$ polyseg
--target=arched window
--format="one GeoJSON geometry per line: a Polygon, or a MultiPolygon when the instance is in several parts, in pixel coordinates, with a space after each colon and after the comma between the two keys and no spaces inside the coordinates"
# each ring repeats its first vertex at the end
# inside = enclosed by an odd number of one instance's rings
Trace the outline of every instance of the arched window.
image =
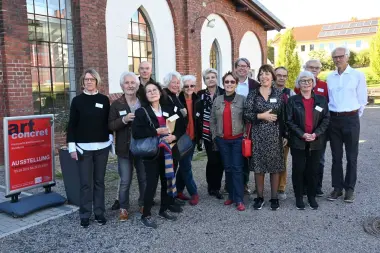
{"type": "Polygon", "coordinates": [[[150,25],[140,8],[138,9],[131,18],[130,23],[130,30],[128,36],[128,59],[129,71],[133,72],[138,74],[138,69],[140,62],[145,61],[149,61],[152,65],[152,77],[154,78],[155,71],[154,62],[154,55],[153,38],[150,25]]]}
{"type": "Polygon", "coordinates": [[[210,52],[210,60],[209,58],[210,63],[210,67],[216,69],[218,73],[219,79],[221,78],[220,71],[220,65],[219,46],[217,40],[215,39],[212,45],[210,52]]]}

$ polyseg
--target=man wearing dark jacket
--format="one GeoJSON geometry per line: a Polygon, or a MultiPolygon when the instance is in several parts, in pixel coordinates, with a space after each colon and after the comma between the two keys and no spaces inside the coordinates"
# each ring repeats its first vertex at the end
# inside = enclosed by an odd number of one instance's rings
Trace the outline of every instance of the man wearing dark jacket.
{"type": "MultiPolygon", "coordinates": [[[[240,95],[247,97],[249,92],[254,89],[255,89],[261,85],[255,80],[248,77],[249,72],[250,68],[250,63],[248,59],[244,58],[240,58],[236,60],[234,65],[235,69],[235,73],[236,75],[239,79],[239,83],[236,89],[236,93],[240,95]]],[[[248,186],[249,180],[249,176],[250,172],[248,166],[248,159],[245,159],[243,171],[244,177],[244,185],[245,193],[250,194],[250,190],[248,186]]]]}
{"type": "Polygon", "coordinates": [[[150,62],[146,61],[142,61],[139,66],[139,79],[140,83],[139,88],[137,93],[137,97],[141,98],[141,95],[145,95],[143,89],[145,85],[149,82],[156,82],[152,79],[151,74],[152,76],[152,66],[150,62]]]}

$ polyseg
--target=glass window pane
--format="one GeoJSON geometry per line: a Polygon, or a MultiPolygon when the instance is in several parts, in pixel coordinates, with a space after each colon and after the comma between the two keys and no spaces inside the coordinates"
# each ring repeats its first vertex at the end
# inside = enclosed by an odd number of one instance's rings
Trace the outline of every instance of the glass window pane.
{"type": "Polygon", "coordinates": [[[68,92],[58,92],[54,93],[55,106],[56,112],[64,110],[69,109],[69,96],[68,92]]]}
{"type": "Polygon", "coordinates": [[[34,9],[33,0],[27,0],[27,12],[30,13],[34,13],[34,9]]]}
{"type": "Polygon", "coordinates": [[[68,43],[72,44],[73,42],[73,32],[72,21],[61,19],[62,35],[62,39],[63,43],[68,43]]]}
{"type": "Polygon", "coordinates": [[[60,0],[60,6],[61,14],[61,18],[65,18],[70,19],[72,18],[71,9],[71,7],[70,0],[60,0]]]}
{"type": "Polygon", "coordinates": [[[51,43],[50,46],[51,63],[51,67],[63,67],[63,61],[62,48],[62,44],[58,43],[51,43]]]}
{"type": "Polygon", "coordinates": [[[51,83],[50,68],[39,68],[39,72],[40,90],[42,92],[50,92],[51,90],[51,83]]]}
{"type": "Polygon", "coordinates": [[[46,17],[47,13],[47,9],[46,0],[34,0],[35,12],[35,14],[45,15],[46,17]]]}
{"type": "Polygon", "coordinates": [[[64,92],[64,72],[63,68],[53,68],[52,71],[52,76],[53,90],[55,93],[60,92],[64,92]]]}
{"type": "Polygon", "coordinates": [[[149,57],[153,57],[153,54],[152,43],[147,43],[147,56],[149,57]]]}
{"type": "Polygon", "coordinates": [[[76,91],[75,80],[75,70],[72,68],[64,68],[64,82],[65,90],[70,91],[76,91]]]}
{"type": "Polygon", "coordinates": [[[147,41],[152,41],[151,37],[151,33],[150,28],[148,25],[147,39],[147,41]]]}
{"type": "Polygon", "coordinates": [[[47,0],[48,4],[48,14],[49,16],[58,17],[59,19],[60,15],[59,0],[47,0]]]}
{"type": "Polygon", "coordinates": [[[30,43],[30,47],[31,63],[30,61],[31,66],[38,66],[37,55],[37,50],[36,46],[37,47],[35,43],[30,43]]]}
{"type": "Polygon", "coordinates": [[[132,53],[133,53],[132,50],[132,41],[128,39],[127,43],[128,49],[128,56],[133,56],[132,53]]]}
{"type": "Polygon", "coordinates": [[[138,22],[138,11],[136,11],[133,15],[131,19],[131,21],[136,22],[138,22]]]}
{"type": "Polygon", "coordinates": [[[131,32],[133,41],[134,40],[139,40],[139,30],[138,23],[132,23],[132,30],[131,32]]]}
{"type": "Polygon", "coordinates": [[[54,113],[54,96],[52,93],[48,92],[42,92],[40,93],[41,101],[41,113],[44,114],[50,113],[54,113]]]}
{"type": "Polygon", "coordinates": [[[138,21],[140,23],[145,23],[145,21],[144,17],[141,12],[142,11],[138,11],[139,16],[138,21]]]}
{"type": "Polygon", "coordinates": [[[141,41],[140,44],[141,57],[147,57],[147,43],[145,41],[141,41]]]}
{"type": "Polygon", "coordinates": [[[32,92],[39,92],[38,77],[38,69],[36,67],[32,67],[31,69],[32,83],[32,92]]]}
{"type": "Polygon", "coordinates": [[[140,57],[140,46],[138,41],[133,41],[133,56],[136,57],[140,57]]]}
{"type": "Polygon", "coordinates": [[[47,17],[39,16],[38,16],[36,14],[35,19],[36,19],[34,23],[35,23],[36,29],[36,40],[39,41],[49,41],[49,35],[47,17]]]}
{"type": "Polygon", "coordinates": [[[53,42],[62,42],[61,33],[60,19],[54,18],[49,18],[50,37],[50,41],[53,42]]]}
{"type": "Polygon", "coordinates": [[[147,32],[146,29],[147,29],[146,25],[143,24],[139,24],[139,28],[140,38],[142,40],[146,40],[146,36],[147,32]]]}
{"type": "Polygon", "coordinates": [[[40,114],[41,105],[40,100],[39,93],[38,91],[34,91],[32,92],[33,100],[34,114],[40,114]]]}
{"type": "Polygon", "coordinates": [[[134,69],[133,72],[137,74],[138,74],[138,69],[140,62],[140,58],[133,58],[134,69]]]}
{"type": "Polygon", "coordinates": [[[43,67],[48,67],[50,66],[49,55],[49,44],[47,43],[38,43],[36,47],[37,57],[38,66],[43,67]]]}
{"type": "Polygon", "coordinates": [[[133,66],[133,58],[132,57],[128,57],[128,68],[130,72],[133,72],[134,71],[133,66]]]}
{"type": "Polygon", "coordinates": [[[35,28],[34,15],[32,14],[28,14],[28,40],[30,41],[34,41],[36,40],[35,33],[35,28]]]}

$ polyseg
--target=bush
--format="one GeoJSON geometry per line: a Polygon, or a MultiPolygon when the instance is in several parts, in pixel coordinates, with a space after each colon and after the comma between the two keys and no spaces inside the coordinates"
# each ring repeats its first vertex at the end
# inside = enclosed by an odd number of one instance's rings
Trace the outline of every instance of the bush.
{"type": "MultiPolygon", "coordinates": [[[[368,67],[365,68],[358,68],[356,69],[362,72],[363,72],[366,78],[367,86],[371,86],[378,85],[380,86],[380,78],[376,76],[376,74],[368,67]]],[[[329,71],[323,71],[319,74],[318,78],[324,81],[326,81],[327,76],[333,71],[327,70],[329,71]]]]}
{"type": "Polygon", "coordinates": [[[361,51],[356,55],[355,65],[354,66],[358,68],[368,67],[370,64],[370,53],[369,49],[365,49],[361,51]]]}

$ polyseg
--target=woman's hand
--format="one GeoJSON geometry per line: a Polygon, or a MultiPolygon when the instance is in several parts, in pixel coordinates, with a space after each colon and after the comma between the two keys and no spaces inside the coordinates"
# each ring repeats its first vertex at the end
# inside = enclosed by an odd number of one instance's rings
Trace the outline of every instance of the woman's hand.
{"type": "Polygon", "coordinates": [[[169,135],[164,137],[163,140],[164,140],[168,143],[170,144],[171,143],[176,140],[176,136],[171,134],[169,134],[169,135]]]}
{"type": "Polygon", "coordinates": [[[77,152],[75,151],[73,152],[71,152],[70,155],[72,159],[77,160],[78,160],[77,152]]]}
{"type": "Polygon", "coordinates": [[[169,129],[166,127],[160,127],[162,128],[157,128],[156,130],[158,135],[165,135],[169,134],[169,129]]]}
{"type": "Polygon", "coordinates": [[[283,138],[283,147],[284,147],[288,144],[288,140],[285,138],[283,138]]]}
{"type": "Polygon", "coordinates": [[[277,119],[277,115],[273,114],[271,114],[272,110],[272,109],[269,110],[263,113],[259,114],[258,113],[258,118],[269,122],[275,122],[277,119]]]}

